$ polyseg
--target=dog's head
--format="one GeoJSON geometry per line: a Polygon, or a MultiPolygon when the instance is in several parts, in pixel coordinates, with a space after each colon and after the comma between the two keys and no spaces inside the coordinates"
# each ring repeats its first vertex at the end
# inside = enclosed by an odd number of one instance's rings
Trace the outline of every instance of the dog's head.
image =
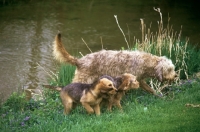
{"type": "Polygon", "coordinates": [[[136,78],[137,77],[133,75],[128,73],[124,73],[122,76],[122,87],[119,88],[122,90],[126,90],[135,89],[139,88],[139,83],[136,78]]]}
{"type": "Polygon", "coordinates": [[[99,81],[98,87],[101,92],[102,93],[111,94],[109,95],[116,94],[117,89],[115,87],[112,81],[107,79],[108,78],[101,78],[99,81]]]}
{"type": "Polygon", "coordinates": [[[105,78],[113,82],[114,87],[117,87],[117,85],[113,77],[112,77],[108,75],[101,75],[103,76],[99,77],[99,79],[105,78]]]}
{"type": "Polygon", "coordinates": [[[156,78],[157,76],[158,80],[162,82],[163,81],[173,81],[177,76],[176,72],[175,71],[175,67],[171,60],[166,58],[167,57],[161,57],[161,60],[160,60],[155,68],[156,72],[155,71],[156,75],[156,78]]]}

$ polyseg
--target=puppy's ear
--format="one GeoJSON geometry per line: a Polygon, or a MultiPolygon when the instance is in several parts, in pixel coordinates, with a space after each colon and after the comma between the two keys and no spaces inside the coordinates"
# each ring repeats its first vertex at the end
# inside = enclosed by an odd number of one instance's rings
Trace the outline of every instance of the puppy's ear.
{"type": "Polygon", "coordinates": [[[120,85],[122,86],[117,89],[119,90],[125,90],[129,88],[130,82],[131,81],[126,81],[122,83],[124,84],[120,85]]]}
{"type": "Polygon", "coordinates": [[[107,91],[105,90],[100,90],[101,93],[107,93],[107,91]]]}
{"type": "Polygon", "coordinates": [[[130,82],[128,82],[124,88],[123,90],[126,90],[130,88],[129,84],[130,86],[130,82]]]}

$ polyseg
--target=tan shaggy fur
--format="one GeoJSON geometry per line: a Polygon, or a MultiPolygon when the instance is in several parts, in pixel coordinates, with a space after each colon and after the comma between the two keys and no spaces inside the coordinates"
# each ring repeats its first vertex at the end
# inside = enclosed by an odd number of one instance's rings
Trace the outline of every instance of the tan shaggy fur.
{"type": "Polygon", "coordinates": [[[145,82],[145,78],[156,78],[160,81],[165,81],[165,80],[169,81],[174,80],[175,76],[176,78],[175,68],[171,60],[167,58],[164,56],[161,57],[153,55],[149,53],[138,51],[128,51],[124,50],[124,51],[103,50],[85,55],[81,58],[76,58],[70,55],[66,50],[63,45],[61,41],[61,35],[62,34],[58,33],[55,38],[55,41],[53,47],[53,53],[56,59],[62,62],[65,62],[76,66],[77,67],[75,73],[75,75],[72,82],[91,83],[97,78],[103,75],[108,75],[113,76],[113,77],[122,75],[124,73],[130,73],[136,76],[140,84],[140,87],[147,91],[156,95],[156,92],[145,82]]]}

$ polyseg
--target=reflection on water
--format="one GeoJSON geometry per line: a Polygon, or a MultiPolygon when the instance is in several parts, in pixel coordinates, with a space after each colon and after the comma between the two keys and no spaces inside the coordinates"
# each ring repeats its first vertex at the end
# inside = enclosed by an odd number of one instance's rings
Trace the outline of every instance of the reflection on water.
{"type": "Polygon", "coordinates": [[[109,49],[119,49],[126,46],[123,36],[117,26],[114,15],[117,15],[120,25],[128,37],[128,29],[129,29],[130,41],[131,43],[134,37],[141,39],[140,24],[140,18],[144,18],[147,27],[152,21],[152,30],[156,31],[159,18],[159,14],[153,10],[153,7],[160,7],[163,14],[163,18],[166,23],[169,12],[174,31],[179,31],[182,24],[183,26],[183,38],[188,36],[193,44],[198,44],[200,40],[200,33],[198,8],[196,8],[196,4],[183,1],[179,2],[180,1],[163,0],[159,1],[153,0],[137,0],[133,1],[129,0],[122,1],[106,0],[100,1],[94,0],[88,1],[62,0],[60,1],[32,1],[25,3],[18,3],[7,6],[0,6],[0,61],[1,65],[0,72],[0,95],[2,99],[6,99],[10,94],[13,91],[30,88],[31,89],[40,88],[40,84],[47,83],[48,74],[43,69],[55,72],[57,67],[57,65],[52,56],[52,42],[58,30],[60,30],[63,35],[63,40],[69,52],[75,55],[80,51],[84,54],[89,53],[89,51],[83,42],[82,37],[93,51],[101,50],[101,38],[104,48],[109,49]]]}

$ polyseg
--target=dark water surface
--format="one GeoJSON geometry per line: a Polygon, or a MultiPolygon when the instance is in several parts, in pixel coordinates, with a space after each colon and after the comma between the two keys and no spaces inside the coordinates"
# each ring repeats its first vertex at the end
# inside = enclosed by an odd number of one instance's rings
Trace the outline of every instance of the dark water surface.
{"type": "Polygon", "coordinates": [[[152,31],[157,31],[157,21],[160,20],[158,12],[153,11],[153,7],[160,7],[165,25],[169,14],[171,18],[170,23],[172,24],[175,31],[179,32],[182,24],[182,38],[189,37],[191,44],[198,45],[200,41],[200,17],[200,13],[198,5],[198,1],[176,0],[122,0],[124,1],[116,0],[80,0],[62,0],[58,1],[54,0],[49,1],[45,0],[26,0],[26,2],[19,2],[8,5],[3,5],[1,0],[0,7],[0,96],[4,101],[13,91],[25,89],[39,89],[41,84],[46,84],[49,77],[47,72],[51,71],[55,72],[58,66],[52,56],[52,43],[58,30],[60,30],[62,34],[64,43],[70,53],[75,55],[79,52],[85,54],[89,52],[82,39],[83,38],[93,52],[101,49],[101,44],[102,42],[105,49],[114,49],[118,50],[122,47],[126,48],[126,44],[124,38],[117,25],[115,20],[114,15],[118,15],[118,20],[121,27],[127,35],[129,29],[132,43],[134,36],[139,39],[141,38],[140,22],[140,18],[143,18],[147,26],[152,22],[152,31]]]}

